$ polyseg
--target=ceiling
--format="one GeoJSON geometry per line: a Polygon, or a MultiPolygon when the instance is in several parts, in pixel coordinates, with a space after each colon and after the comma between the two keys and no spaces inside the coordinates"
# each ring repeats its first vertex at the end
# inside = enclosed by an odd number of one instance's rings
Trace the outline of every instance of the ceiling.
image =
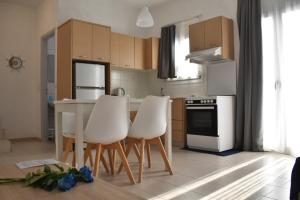
{"type": "Polygon", "coordinates": [[[132,5],[135,6],[141,7],[146,5],[149,6],[154,6],[168,1],[172,1],[170,0],[123,0],[121,1],[127,2],[132,5]]]}
{"type": "MultiPolygon", "coordinates": [[[[120,0],[118,1],[123,1],[128,3],[134,6],[138,7],[142,7],[146,5],[149,6],[153,6],[172,0],[120,0]]],[[[32,6],[36,6],[40,4],[40,3],[45,0],[0,0],[0,2],[5,2],[18,3],[27,5],[32,6]]]]}
{"type": "Polygon", "coordinates": [[[34,7],[39,5],[42,1],[45,1],[43,0],[0,0],[0,2],[4,2],[15,3],[22,4],[30,6],[34,6],[34,7]]]}

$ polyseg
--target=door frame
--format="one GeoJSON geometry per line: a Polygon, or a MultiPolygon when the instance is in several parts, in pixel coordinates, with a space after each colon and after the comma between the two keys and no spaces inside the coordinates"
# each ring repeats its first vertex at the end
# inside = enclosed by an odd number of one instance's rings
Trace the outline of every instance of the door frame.
{"type": "Polygon", "coordinates": [[[41,64],[40,75],[41,79],[40,80],[41,86],[40,90],[41,94],[40,96],[41,120],[41,140],[44,141],[48,141],[47,133],[48,133],[48,108],[47,89],[47,43],[47,39],[53,36],[54,36],[55,40],[55,53],[54,55],[55,59],[54,64],[55,62],[54,71],[55,79],[54,77],[55,91],[55,96],[56,94],[56,69],[57,49],[56,38],[57,34],[56,33],[56,29],[52,29],[52,30],[48,32],[41,37],[40,44],[41,53],[40,58],[41,58],[40,63],[41,64]]]}

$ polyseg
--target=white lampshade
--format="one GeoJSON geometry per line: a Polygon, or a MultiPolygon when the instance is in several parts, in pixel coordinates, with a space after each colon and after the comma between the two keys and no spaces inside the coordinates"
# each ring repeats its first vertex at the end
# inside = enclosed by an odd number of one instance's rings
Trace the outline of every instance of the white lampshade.
{"type": "Polygon", "coordinates": [[[154,25],[154,21],[152,16],[147,6],[143,7],[145,8],[142,8],[141,12],[139,14],[137,19],[136,24],[138,27],[152,27],[154,25]]]}

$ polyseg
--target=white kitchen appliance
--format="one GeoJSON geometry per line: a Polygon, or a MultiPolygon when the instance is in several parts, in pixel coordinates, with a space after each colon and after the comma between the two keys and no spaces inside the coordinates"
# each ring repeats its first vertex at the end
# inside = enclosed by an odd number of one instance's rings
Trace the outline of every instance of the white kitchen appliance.
{"type": "Polygon", "coordinates": [[[82,99],[91,100],[96,99],[100,96],[105,94],[105,65],[99,64],[76,62],[75,62],[73,66],[73,88],[72,93],[73,99],[82,99]]]}
{"type": "Polygon", "coordinates": [[[236,61],[232,61],[230,62],[214,64],[207,65],[207,92],[208,96],[213,96],[224,95],[222,96],[229,95],[236,95],[237,82],[236,65],[236,61]]]}
{"type": "Polygon", "coordinates": [[[220,152],[232,149],[234,146],[234,136],[235,130],[234,126],[235,114],[235,96],[210,96],[208,97],[190,97],[186,98],[186,102],[187,130],[187,147],[192,149],[196,149],[205,150],[216,152],[220,152]]]}

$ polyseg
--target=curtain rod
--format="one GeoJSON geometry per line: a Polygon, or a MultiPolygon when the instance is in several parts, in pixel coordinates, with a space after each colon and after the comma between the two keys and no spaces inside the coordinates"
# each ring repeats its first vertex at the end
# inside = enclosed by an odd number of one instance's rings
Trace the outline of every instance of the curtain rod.
{"type": "Polygon", "coordinates": [[[199,15],[197,15],[192,17],[177,21],[176,22],[170,23],[166,25],[162,26],[162,28],[165,27],[172,25],[174,25],[178,24],[182,22],[188,21],[196,18],[201,19],[199,18],[203,15],[201,14],[199,15]]]}

